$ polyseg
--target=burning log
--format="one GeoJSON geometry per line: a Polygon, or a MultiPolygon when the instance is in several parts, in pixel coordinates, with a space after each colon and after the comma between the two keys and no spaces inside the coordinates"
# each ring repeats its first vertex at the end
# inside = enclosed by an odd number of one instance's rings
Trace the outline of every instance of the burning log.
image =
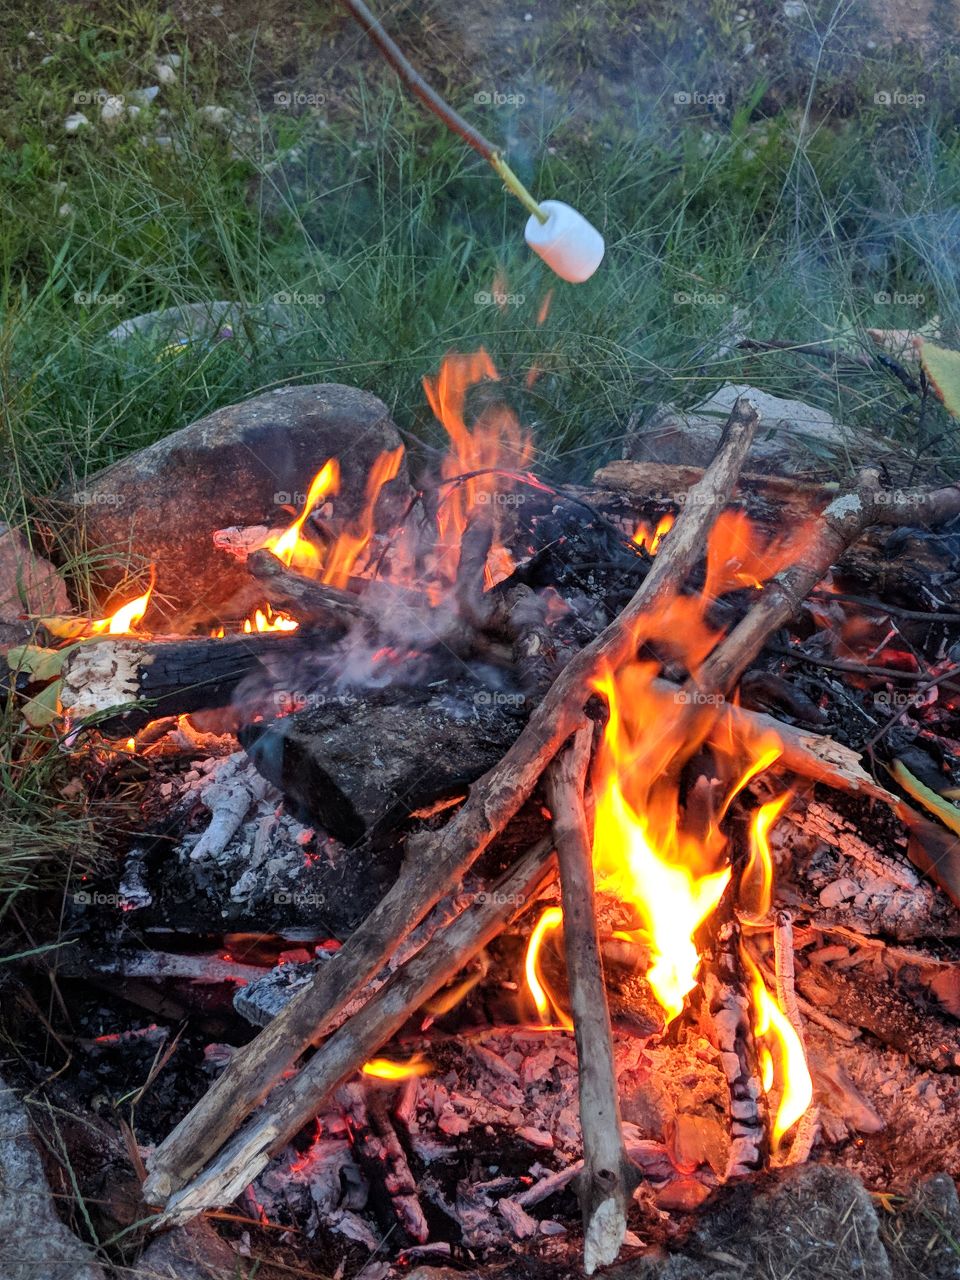
{"type": "MultiPolygon", "coordinates": [[[[368,1089],[358,1083],[343,1086],[337,1096],[348,1100],[352,1142],[360,1164],[374,1188],[380,1187],[395,1220],[410,1240],[423,1244],[429,1237],[429,1228],[418,1197],[415,1180],[389,1114],[383,1090],[374,1084],[368,1089]]],[[[385,1231],[395,1225],[388,1220],[383,1223],[385,1231]]]]}
{"type": "Polygon", "coordinates": [[[325,584],[289,568],[270,549],[262,548],[250,553],[246,559],[246,566],[251,575],[264,586],[265,592],[271,601],[293,608],[301,622],[317,626],[331,626],[344,630],[353,622],[360,620],[372,623],[376,620],[373,614],[365,608],[361,597],[355,593],[325,584]]]}
{"type": "Polygon", "coordinates": [[[750,997],[740,958],[740,927],[730,916],[721,922],[722,905],[714,924],[713,939],[704,956],[702,1015],[705,1033],[719,1053],[721,1066],[729,1087],[731,1140],[725,1179],[729,1180],[758,1171],[762,1166],[767,1147],[765,1110],[759,1065],[750,1017],[750,997]]]}
{"type": "Polygon", "coordinates": [[[583,1169],[577,1181],[584,1225],[584,1268],[588,1275],[616,1260],[625,1235],[630,1196],[639,1179],[624,1146],[610,1019],[597,932],[592,852],[583,799],[584,788],[594,733],[590,725],[578,731],[566,752],[555,760],[547,772],[547,799],[552,815],[562,890],[564,944],[579,1068],[580,1121],[583,1140],[583,1169]]]}
{"type": "MultiPolygon", "coordinates": [[[[300,1072],[280,1085],[271,1096],[270,1105],[254,1115],[193,1181],[171,1196],[158,1223],[187,1220],[204,1209],[232,1201],[263,1170],[273,1154],[316,1113],[322,1100],[338,1083],[357,1070],[403,1025],[407,1018],[449,980],[536,897],[552,870],[551,841],[541,841],[527,852],[508,875],[437,935],[366,1002],[362,1009],[333,1033],[300,1072]]],[[[202,1161],[208,1148],[203,1128],[198,1128],[196,1107],[174,1132],[185,1159],[196,1167],[198,1150],[202,1161]]],[[[155,1167],[143,1190],[148,1203],[156,1201],[158,1177],[155,1167]]],[[[285,1022],[281,1013],[258,1039],[285,1022]]],[[[247,1087],[263,1088],[263,1080],[248,1080],[247,1087]]],[[[234,1054],[222,1081],[240,1054],[234,1054]]]]}
{"type": "Polygon", "coordinates": [[[73,722],[96,716],[99,730],[113,736],[124,736],[159,718],[229,705],[240,682],[255,672],[266,671],[265,659],[294,662],[308,650],[302,637],[295,633],[269,633],[220,638],[95,640],[75,647],[64,661],[59,699],[65,714],[73,722]]]}
{"type": "MultiPolygon", "coordinates": [[[[528,798],[543,771],[571,734],[582,724],[590,679],[604,662],[615,666],[631,653],[635,619],[677,590],[701,555],[706,534],[731,493],[760,419],[747,401],[738,401],[725,427],[715,459],[691,493],[661,553],[625,610],[587,647],[571,659],[498,765],[475,783],[463,808],[439,834],[408,842],[408,861],[402,876],[336,956],[260,1035],[236,1054],[223,1075],[155,1152],[144,1194],[155,1203],[164,1202],[216,1153],[238,1124],[263,1099],[280,1076],[381,967],[387,957],[448,888],[495,839],[528,798]]],[[[232,1183],[228,1175],[213,1180],[219,1196],[232,1183]]]]}

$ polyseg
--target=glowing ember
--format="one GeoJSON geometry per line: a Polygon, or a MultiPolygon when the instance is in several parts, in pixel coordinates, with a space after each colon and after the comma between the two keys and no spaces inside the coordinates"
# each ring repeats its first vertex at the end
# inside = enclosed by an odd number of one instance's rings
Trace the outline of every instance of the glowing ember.
{"type": "Polygon", "coordinates": [[[320,562],[319,552],[312,542],[302,536],[303,526],[314,510],[330,496],[339,492],[340,471],[337,459],[329,459],[314,477],[309,487],[308,494],[300,515],[278,538],[268,539],[265,544],[285,565],[306,573],[315,572],[320,562]]]}
{"type": "Polygon", "coordinates": [[[639,522],[631,539],[636,546],[647,551],[650,556],[655,555],[664,536],[668,533],[675,523],[675,516],[671,513],[666,513],[659,521],[654,531],[643,521],[639,522]]]}
{"type": "Polygon", "coordinates": [[[562,910],[558,907],[551,907],[544,910],[530,936],[525,957],[525,974],[527,986],[536,1007],[541,1023],[551,1025],[553,1021],[570,1031],[573,1027],[572,1021],[546,990],[539,962],[541,949],[546,935],[562,926],[562,910]]]}
{"type": "Polygon", "coordinates": [[[135,627],[142,619],[147,609],[153,590],[152,583],[147,591],[118,609],[107,618],[90,622],[90,627],[94,634],[122,635],[131,633],[135,627]]]}
{"type": "Polygon", "coordinates": [[[382,1058],[373,1058],[362,1066],[362,1075],[385,1081],[399,1081],[429,1075],[432,1070],[431,1065],[423,1059],[422,1055],[417,1054],[405,1062],[382,1058]]]}
{"type": "Polygon", "coordinates": [[[750,979],[754,1013],[754,1031],[760,1050],[763,1088],[768,1095],[776,1089],[780,1096],[773,1127],[774,1149],[792,1125],[801,1118],[811,1104],[813,1096],[812,1082],[800,1038],[776,1000],[767,989],[759,970],[745,949],[741,949],[742,958],[750,979]]]}

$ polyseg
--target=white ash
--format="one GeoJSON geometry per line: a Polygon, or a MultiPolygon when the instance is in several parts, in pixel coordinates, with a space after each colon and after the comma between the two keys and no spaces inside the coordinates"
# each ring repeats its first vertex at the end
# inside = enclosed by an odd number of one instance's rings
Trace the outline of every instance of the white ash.
{"type": "Polygon", "coordinates": [[[229,900],[242,905],[262,895],[266,884],[276,902],[289,901],[297,890],[298,877],[304,867],[305,851],[316,833],[284,811],[281,794],[258,773],[244,752],[237,751],[226,757],[209,759],[187,773],[183,782],[193,788],[212,815],[204,833],[185,836],[177,855],[201,889],[217,878],[239,872],[229,889],[229,900]]]}
{"type": "Polygon", "coordinates": [[[801,868],[803,880],[812,889],[828,922],[844,924],[866,935],[884,934],[905,939],[944,932],[945,926],[957,928],[957,913],[942,893],[919,873],[906,857],[906,836],[897,837],[894,848],[877,849],[861,837],[855,824],[828,805],[811,800],[804,811],[789,812],[771,837],[771,846],[780,865],[792,863],[801,868]]]}

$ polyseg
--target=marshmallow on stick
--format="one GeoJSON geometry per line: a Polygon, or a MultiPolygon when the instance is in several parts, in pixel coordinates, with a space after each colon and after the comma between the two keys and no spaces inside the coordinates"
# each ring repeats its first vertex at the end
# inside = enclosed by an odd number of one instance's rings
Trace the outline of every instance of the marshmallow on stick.
{"type": "Polygon", "coordinates": [[[601,233],[575,209],[560,201],[546,200],[539,207],[547,216],[546,222],[542,222],[532,213],[525,227],[525,238],[528,245],[561,278],[572,283],[581,283],[594,274],[604,255],[605,247],[601,233]]]}

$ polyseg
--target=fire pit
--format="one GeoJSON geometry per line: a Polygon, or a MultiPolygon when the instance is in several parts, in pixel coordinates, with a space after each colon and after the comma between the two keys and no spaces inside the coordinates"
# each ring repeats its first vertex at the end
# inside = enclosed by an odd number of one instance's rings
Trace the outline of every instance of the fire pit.
{"type": "MultiPolygon", "coordinates": [[[[119,779],[135,790],[141,825],[108,874],[83,882],[73,901],[57,980],[77,992],[79,1031],[59,1086],[73,1097],[147,1073],[126,1138],[157,1228],[226,1210],[291,1247],[309,1241],[340,1274],[395,1275],[416,1264],[546,1275],[601,1268],[702,1233],[734,1202],[759,1223],[784,1196],[825,1195],[830,1168],[857,1175],[896,1212],[918,1176],[957,1171],[959,881],[953,835],[960,823],[947,791],[958,767],[954,638],[960,593],[951,559],[960,489],[892,491],[870,470],[847,493],[744,470],[759,417],[747,398],[737,400],[707,469],[614,463],[588,489],[550,484],[533,472],[533,439],[495,397],[471,416],[467,394],[490,390],[498,374],[484,352],[450,357],[425,390],[450,442],[442,461],[397,500],[403,448],[380,451],[350,507],[340,506],[341,459],[321,456],[283,520],[209,528],[209,555],[243,578],[244,617],[212,610],[203,627],[151,626],[163,575],[98,619],[47,620],[49,647],[11,650],[6,662],[29,706],[43,705],[92,786],[119,779]],[[894,525],[897,566],[883,556],[894,525]]],[[[759,1245],[731,1236],[721,1264],[751,1275],[759,1245]]],[[[853,1180],[858,1215],[874,1212],[853,1180]]]]}

